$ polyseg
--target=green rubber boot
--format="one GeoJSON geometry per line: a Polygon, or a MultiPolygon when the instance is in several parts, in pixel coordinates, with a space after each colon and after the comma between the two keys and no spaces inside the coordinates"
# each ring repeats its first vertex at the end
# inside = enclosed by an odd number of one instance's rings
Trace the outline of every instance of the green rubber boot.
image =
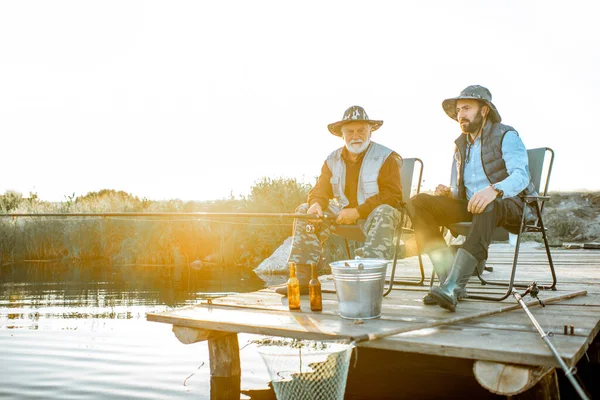
{"type": "MultiPolygon", "coordinates": [[[[443,247],[438,249],[431,251],[427,253],[433,265],[434,272],[438,277],[441,286],[445,282],[453,263],[454,259],[454,253],[451,248],[447,247],[443,247]]],[[[437,304],[429,293],[424,296],[422,300],[425,305],[435,305],[437,304]]]]}
{"type": "Polygon", "coordinates": [[[478,264],[478,260],[467,251],[461,248],[457,253],[450,273],[444,284],[438,287],[432,288],[430,294],[439,306],[453,312],[456,308],[459,293],[464,290],[469,279],[472,275],[474,270],[478,264]]]}

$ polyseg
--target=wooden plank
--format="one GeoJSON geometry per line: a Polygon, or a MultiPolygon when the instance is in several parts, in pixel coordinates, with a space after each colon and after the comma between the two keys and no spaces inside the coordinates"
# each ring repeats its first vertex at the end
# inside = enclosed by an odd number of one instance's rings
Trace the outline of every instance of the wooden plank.
{"type": "MultiPolygon", "coordinates": [[[[580,306],[571,306],[564,304],[554,304],[545,308],[532,308],[532,311],[546,329],[561,335],[564,325],[574,325],[576,335],[587,335],[591,332],[597,332],[598,311],[586,309],[580,306]]],[[[408,294],[409,300],[402,300],[385,298],[384,303],[382,320],[392,320],[411,323],[428,323],[452,316],[438,307],[425,307],[414,294],[408,294]],[[386,303],[390,299],[390,304],[386,303]]],[[[496,317],[489,317],[469,322],[468,326],[486,327],[490,329],[504,329],[518,331],[536,332],[526,315],[519,311],[496,317]]],[[[477,307],[473,309],[464,308],[460,311],[477,312],[495,309],[506,303],[471,301],[477,307]]],[[[337,315],[337,303],[333,295],[324,295],[324,314],[337,315]]],[[[243,294],[232,303],[244,307],[258,307],[255,303],[245,303],[243,294]]],[[[278,309],[283,311],[288,307],[283,307],[279,298],[275,306],[269,307],[265,301],[259,306],[266,309],[278,309]]],[[[223,304],[232,304],[228,299],[222,299],[223,304]]],[[[274,297],[269,293],[264,293],[266,297],[274,297]]],[[[569,304],[578,299],[569,299],[569,304]]],[[[461,306],[470,303],[468,302],[461,302],[461,306]]],[[[559,291],[550,293],[559,294],[559,291]]]]}
{"type": "MultiPolygon", "coordinates": [[[[172,324],[209,329],[311,339],[343,339],[367,333],[392,331],[403,324],[408,328],[416,328],[421,324],[416,322],[409,323],[390,320],[370,320],[358,325],[348,320],[344,320],[335,315],[321,313],[278,311],[247,309],[213,305],[189,308],[160,314],[149,314],[148,319],[172,324]]],[[[470,353],[474,358],[523,364],[530,364],[522,358],[527,358],[535,364],[542,362],[552,365],[555,361],[535,331],[516,331],[465,326],[454,327],[463,333],[459,335],[451,335],[452,329],[436,329],[434,335],[425,335],[426,340],[422,342],[411,336],[406,340],[398,342],[400,338],[406,338],[406,334],[397,335],[392,338],[370,342],[364,345],[393,350],[418,352],[468,358],[470,353]],[[470,332],[474,335],[488,339],[486,335],[496,339],[496,347],[490,347],[486,339],[484,347],[478,340],[471,338],[465,341],[464,332],[470,332]],[[524,337],[530,338],[526,342],[533,346],[529,352],[518,346],[524,337]],[[535,357],[535,351],[544,355],[535,357]],[[440,346],[446,350],[440,352],[440,346]],[[450,339],[445,338],[450,334],[450,339]]],[[[557,337],[558,342],[557,347],[566,360],[573,359],[589,340],[588,336],[574,335],[570,336],[557,337]]],[[[457,314],[445,313],[444,319],[457,314]]]]}
{"type": "MultiPolygon", "coordinates": [[[[406,318],[418,319],[441,318],[448,315],[446,311],[434,306],[425,306],[420,299],[426,291],[401,291],[397,293],[393,293],[383,300],[382,308],[383,312],[383,319],[406,318]]],[[[259,292],[252,294],[244,294],[213,300],[213,304],[280,310],[287,310],[287,305],[281,296],[273,293],[263,292],[259,292]]],[[[588,295],[566,301],[555,303],[548,307],[539,309],[540,313],[544,312],[551,316],[558,311],[557,307],[562,307],[560,313],[567,311],[577,311],[577,309],[568,309],[563,307],[573,304],[596,304],[600,307],[600,295],[588,295]]],[[[473,300],[467,300],[459,302],[459,311],[470,311],[474,312],[488,310],[497,308],[504,304],[514,304],[512,297],[502,302],[497,302],[473,300]]],[[[323,298],[324,309],[322,313],[337,314],[337,298],[335,294],[325,293],[323,298]]],[[[544,298],[575,291],[551,291],[545,292],[539,297],[544,298]]],[[[302,296],[301,303],[306,305],[308,301],[306,296],[302,296]]]]}
{"type": "MultiPolygon", "coordinates": [[[[596,283],[587,283],[583,284],[578,281],[574,282],[559,282],[555,290],[547,290],[540,286],[540,297],[551,296],[559,292],[571,292],[584,289],[588,291],[588,295],[600,295],[600,282],[596,283]]],[[[422,297],[426,293],[430,290],[429,285],[423,286],[407,286],[395,284],[393,290],[388,296],[384,298],[384,301],[397,298],[397,296],[411,296],[411,293],[416,293],[422,297]]],[[[487,294],[494,295],[503,293],[507,290],[505,286],[489,285],[482,285],[477,278],[472,278],[467,285],[467,291],[477,294],[487,294]]],[[[271,296],[284,304],[285,298],[269,289],[264,289],[254,293],[258,295],[271,296]]],[[[326,293],[334,293],[334,288],[333,281],[322,279],[322,286],[326,293]]],[[[525,288],[515,288],[518,292],[523,292],[525,288]]],[[[412,297],[415,299],[420,299],[420,297],[412,297]]]]}
{"type": "MultiPolygon", "coordinates": [[[[466,327],[445,326],[442,327],[407,333],[375,341],[361,343],[360,346],[391,350],[460,358],[494,361],[505,363],[559,367],[558,363],[539,335],[532,332],[517,332],[466,327]]],[[[578,336],[561,336],[553,337],[553,343],[567,364],[572,365],[579,359],[587,347],[589,339],[578,336]]]]}
{"type": "Polygon", "coordinates": [[[358,325],[353,321],[340,318],[339,316],[319,313],[312,313],[306,309],[302,312],[278,311],[210,305],[203,305],[184,308],[164,313],[155,314],[151,313],[147,314],[147,319],[151,321],[167,323],[180,326],[230,332],[240,332],[297,338],[302,339],[329,340],[344,339],[374,331],[383,330],[390,330],[403,323],[396,321],[366,320],[358,325]]]}
{"type": "MultiPolygon", "coordinates": [[[[598,323],[598,316],[597,312],[585,310],[581,312],[577,309],[568,308],[559,310],[548,311],[540,311],[540,308],[532,308],[533,312],[548,332],[553,332],[556,334],[562,334],[564,325],[570,326],[574,325],[574,335],[587,335],[597,333],[598,323]]],[[[535,329],[526,315],[519,310],[515,310],[506,314],[505,316],[493,316],[481,318],[464,324],[466,326],[473,326],[482,328],[511,330],[518,331],[535,332],[535,329]]],[[[418,314],[414,315],[408,315],[400,313],[396,315],[389,313],[383,316],[380,320],[422,324],[429,323],[446,318],[450,318],[452,314],[442,311],[444,318],[426,317],[418,314]]],[[[337,315],[337,304],[327,302],[323,313],[336,317],[337,315]]],[[[437,314],[438,310],[434,307],[431,307],[437,314]]]]}
{"type": "MultiPolygon", "coordinates": [[[[395,285],[394,290],[383,302],[383,315],[381,319],[365,321],[359,324],[340,318],[337,311],[337,298],[335,293],[323,293],[323,313],[310,313],[308,306],[308,297],[302,297],[302,312],[289,312],[285,298],[268,289],[211,300],[215,304],[191,307],[160,314],[149,314],[147,319],[177,325],[184,328],[205,329],[227,332],[242,332],[320,340],[343,339],[367,333],[391,331],[399,327],[414,328],[425,323],[439,321],[455,316],[494,310],[515,302],[511,297],[501,302],[473,300],[461,301],[455,315],[435,306],[424,306],[420,298],[429,291],[429,286],[407,286],[395,285]]],[[[526,316],[519,310],[463,323],[458,325],[416,331],[361,344],[373,348],[405,352],[529,365],[544,365],[556,368],[556,361],[526,316]]],[[[589,295],[550,305],[544,308],[537,307],[530,309],[545,329],[554,331],[555,336],[551,339],[565,360],[573,364],[579,359],[600,328],[600,253],[582,250],[560,251],[552,249],[552,254],[558,277],[557,291],[542,291],[539,297],[544,298],[585,289],[589,295]],[[574,326],[574,335],[562,335],[564,324],[574,326]]],[[[548,281],[550,275],[545,252],[538,246],[524,246],[520,254],[516,280],[524,282],[548,281]]],[[[484,274],[485,279],[507,279],[512,265],[513,249],[504,245],[491,245],[489,265],[494,266],[494,272],[484,274]]],[[[504,287],[481,285],[477,278],[472,278],[467,290],[474,294],[500,295],[506,291],[504,287]]],[[[400,260],[396,279],[418,276],[417,257],[400,260]]],[[[325,276],[320,278],[324,289],[333,289],[332,276],[325,276]]],[[[431,276],[431,262],[424,256],[426,275],[431,276]]]]}
{"type": "MultiPolygon", "coordinates": [[[[546,332],[551,332],[555,335],[563,335],[565,325],[574,327],[574,335],[583,336],[588,337],[598,332],[598,328],[600,321],[596,318],[591,317],[588,313],[586,316],[578,315],[563,315],[558,321],[554,319],[547,320],[544,318],[538,318],[538,320],[546,332]]],[[[504,318],[496,317],[486,317],[461,325],[483,328],[498,330],[498,329],[528,332],[534,332],[535,329],[530,321],[523,312],[519,313],[514,313],[510,312],[504,318]]],[[[572,335],[568,332],[567,335],[572,335]]]]}
{"type": "MultiPolygon", "coordinates": [[[[424,307],[421,302],[419,293],[402,293],[400,300],[392,296],[384,299],[382,319],[391,320],[396,319],[406,322],[427,322],[444,317],[447,313],[437,307],[424,307]]],[[[564,324],[575,325],[577,334],[581,333],[579,328],[592,328],[588,322],[598,320],[595,310],[582,312],[583,324],[573,316],[580,311],[570,306],[555,304],[551,307],[539,308],[535,315],[539,315],[542,321],[553,321],[552,325],[546,323],[547,328],[560,333],[564,324]]],[[[516,322],[508,315],[506,322],[497,324],[494,320],[481,323],[492,328],[502,327],[509,329],[519,329],[532,330],[529,321],[520,316],[516,322]],[[521,326],[511,326],[516,323],[521,326]]],[[[324,295],[324,312],[333,315],[337,315],[337,303],[333,295],[324,295]]],[[[485,309],[481,307],[494,308],[506,303],[470,301],[476,305],[476,309],[469,310],[470,306],[462,305],[470,302],[461,302],[461,307],[468,311],[477,311],[485,309]],[[483,307],[481,303],[488,305],[483,307]]],[[[588,296],[569,300],[569,304],[589,304],[588,296]]],[[[255,304],[246,304],[242,298],[238,298],[235,304],[242,306],[246,305],[255,306],[255,304]]],[[[279,299],[274,307],[282,310],[284,309],[279,299]]],[[[600,297],[596,296],[596,304],[600,304],[600,297]]],[[[557,294],[562,291],[547,292],[557,294]]],[[[230,300],[223,299],[224,303],[230,300]]]]}

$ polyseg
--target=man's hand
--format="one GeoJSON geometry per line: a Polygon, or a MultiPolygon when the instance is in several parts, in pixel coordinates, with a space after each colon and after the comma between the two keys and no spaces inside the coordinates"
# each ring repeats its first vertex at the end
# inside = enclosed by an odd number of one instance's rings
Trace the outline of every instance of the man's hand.
{"type": "Polygon", "coordinates": [[[436,188],[434,194],[436,196],[452,197],[452,193],[451,188],[441,184],[439,184],[436,188]]]}
{"type": "Polygon", "coordinates": [[[346,208],[341,211],[338,215],[336,221],[337,224],[353,224],[359,219],[360,215],[357,209],[355,208],[346,208]]]}
{"type": "MultiPolygon", "coordinates": [[[[307,214],[315,214],[322,218],[323,216],[323,211],[321,206],[318,202],[314,202],[307,211],[307,214]]],[[[316,220],[312,220],[310,221],[314,221],[316,220]]]]}
{"type": "Polygon", "coordinates": [[[488,186],[474,194],[469,201],[468,206],[468,211],[474,214],[479,214],[483,212],[488,205],[496,199],[498,193],[492,186],[488,186]]]}

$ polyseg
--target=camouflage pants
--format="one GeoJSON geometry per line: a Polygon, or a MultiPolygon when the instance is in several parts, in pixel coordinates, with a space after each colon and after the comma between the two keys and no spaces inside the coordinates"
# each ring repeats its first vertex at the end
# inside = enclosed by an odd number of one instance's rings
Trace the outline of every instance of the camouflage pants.
{"type": "MultiPolygon", "coordinates": [[[[385,204],[377,207],[373,210],[366,220],[358,220],[357,223],[366,238],[363,246],[355,250],[355,254],[362,258],[391,259],[394,251],[394,232],[400,218],[400,213],[394,208],[385,204]]],[[[294,225],[292,246],[288,261],[298,264],[309,264],[314,261],[318,264],[322,251],[322,245],[329,236],[337,230],[334,220],[327,220],[320,222],[315,232],[307,233],[306,228],[309,221],[302,219],[295,219],[294,225]]],[[[336,215],[341,210],[331,201],[326,212],[336,215]]],[[[296,213],[306,214],[309,204],[304,203],[296,209],[296,213]]]]}

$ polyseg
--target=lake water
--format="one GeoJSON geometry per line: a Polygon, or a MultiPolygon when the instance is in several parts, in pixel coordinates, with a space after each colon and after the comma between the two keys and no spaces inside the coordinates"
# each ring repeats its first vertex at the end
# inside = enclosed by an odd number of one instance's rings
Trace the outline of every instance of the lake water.
{"type": "MultiPolygon", "coordinates": [[[[196,304],[208,293],[257,291],[266,284],[251,272],[227,272],[223,268],[204,273],[189,268],[126,266],[113,266],[105,264],[31,264],[0,266],[0,399],[211,399],[211,383],[207,342],[185,345],[180,343],[171,331],[171,325],[145,321],[146,313],[167,311],[172,308],[196,304]]],[[[401,353],[393,355],[362,350],[358,365],[350,369],[346,398],[397,398],[423,398],[436,395],[431,390],[429,370],[435,365],[435,380],[442,389],[448,385],[455,385],[473,393],[479,398],[493,398],[471,376],[456,374],[456,370],[471,371],[470,360],[449,359],[441,366],[443,359],[421,355],[404,360],[401,353]],[[397,386],[386,369],[394,365],[393,377],[403,377],[403,385],[397,386]],[[384,358],[390,362],[388,367],[380,361],[384,358]]],[[[241,384],[241,399],[275,400],[266,367],[252,341],[262,337],[240,334],[241,384]]],[[[598,394],[597,378],[600,369],[586,361],[578,363],[579,375],[589,389],[598,394]]],[[[561,398],[573,398],[569,383],[561,378],[561,398]]]]}
{"type": "MultiPolygon", "coordinates": [[[[128,398],[151,399],[210,399],[210,374],[207,342],[183,345],[172,334],[170,325],[145,321],[146,313],[164,311],[174,307],[197,304],[205,293],[254,291],[264,287],[264,282],[252,273],[244,272],[225,273],[224,268],[204,274],[187,267],[141,266],[116,267],[104,263],[90,264],[54,264],[33,263],[0,267],[0,398],[37,399],[85,399],[128,398]]],[[[265,398],[274,398],[268,387],[269,380],[266,368],[253,344],[245,345],[258,336],[239,335],[242,370],[242,391],[259,389],[265,398]]],[[[252,398],[243,394],[240,398],[252,398]]]]}

